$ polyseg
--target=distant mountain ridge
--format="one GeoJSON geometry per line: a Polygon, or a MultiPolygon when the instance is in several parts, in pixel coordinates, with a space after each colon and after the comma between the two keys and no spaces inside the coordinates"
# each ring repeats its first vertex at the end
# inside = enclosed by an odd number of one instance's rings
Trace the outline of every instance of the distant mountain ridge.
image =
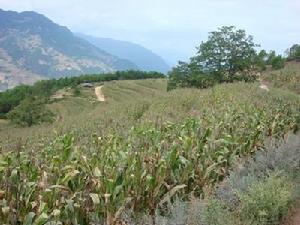
{"type": "Polygon", "coordinates": [[[46,17],[35,12],[24,12],[4,11],[0,9],[0,90],[10,88],[22,83],[28,84],[40,79],[49,78],[56,78],[64,76],[72,76],[82,74],[108,72],[119,70],[138,69],[136,65],[128,60],[119,58],[102,50],[86,41],[76,36],[67,28],[56,24],[46,17]]]}
{"type": "Polygon", "coordinates": [[[109,53],[121,58],[126,59],[134,63],[141,69],[147,71],[156,71],[165,73],[171,68],[161,57],[154,53],[150,50],[140,45],[133,43],[125,41],[117,40],[110,38],[105,38],[95,37],[78,33],[76,35],[88,41],[92,44],[109,53]]]}

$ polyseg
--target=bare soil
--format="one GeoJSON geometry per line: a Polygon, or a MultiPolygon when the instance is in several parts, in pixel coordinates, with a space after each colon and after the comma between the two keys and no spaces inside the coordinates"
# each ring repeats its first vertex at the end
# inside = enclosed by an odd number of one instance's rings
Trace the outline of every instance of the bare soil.
{"type": "Polygon", "coordinates": [[[282,225],[300,225],[300,201],[299,201],[295,208],[291,210],[290,214],[287,219],[286,219],[282,225]]]}
{"type": "Polygon", "coordinates": [[[95,88],[95,93],[97,97],[97,100],[101,102],[104,102],[105,101],[105,97],[102,91],[102,87],[104,86],[99,86],[95,88]]]}

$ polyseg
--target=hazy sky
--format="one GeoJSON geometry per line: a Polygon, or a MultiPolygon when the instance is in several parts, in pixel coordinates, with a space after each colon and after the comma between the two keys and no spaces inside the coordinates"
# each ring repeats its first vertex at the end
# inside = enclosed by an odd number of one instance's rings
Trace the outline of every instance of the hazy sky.
{"type": "Polygon", "coordinates": [[[281,53],[288,47],[295,43],[300,43],[300,0],[182,0],[62,0],[0,0],[0,8],[7,10],[25,11],[33,10],[43,14],[59,24],[67,26],[73,31],[101,37],[108,37],[135,42],[141,44],[159,54],[171,64],[180,59],[185,60],[194,54],[196,46],[206,39],[209,31],[213,31],[218,27],[225,25],[234,25],[245,30],[254,36],[254,40],[265,49],[274,49],[281,53]]]}

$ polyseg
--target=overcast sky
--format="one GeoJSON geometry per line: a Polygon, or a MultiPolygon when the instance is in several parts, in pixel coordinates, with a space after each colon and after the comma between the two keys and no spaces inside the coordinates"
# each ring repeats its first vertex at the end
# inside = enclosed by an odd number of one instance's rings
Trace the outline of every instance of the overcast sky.
{"type": "Polygon", "coordinates": [[[208,32],[224,25],[234,25],[239,28],[245,29],[247,33],[253,35],[255,41],[267,50],[273,49],[281,53],[288,47],[295,43],[300,43],[300,0],[186,0],[0,0],[0,8],[6,10],[25,11],[32,10],[44,14],[55,22],[68,27],[73,31],[101,37],[108,37],[135,42],[148,48],[159,54],[172,65],[178,60],[185,60],[194,55],[195,47],[207,38],[208,32]]]}

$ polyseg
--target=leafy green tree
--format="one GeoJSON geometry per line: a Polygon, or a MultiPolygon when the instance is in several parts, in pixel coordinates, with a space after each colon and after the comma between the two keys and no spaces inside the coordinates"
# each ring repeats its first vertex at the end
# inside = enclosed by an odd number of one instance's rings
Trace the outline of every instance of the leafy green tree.
{"type": "Polygon", "coordinates": [[[36,98],[31,96],[26,98],[16,107],[7,114],[7,118],[8,118],[14,123],[20,126],[30,126],[28,127],[45,122],[53,122],[54,115],[51,111],[47,109],[44,101],[39,100],[36,98]]]}
{"type": "Polygon", "coordinates": [[[268,58],[268,54],[265,50],[261,50],[257,55],[256,59],[256,63],[255,63],[258,68],[262,70],[265,70],[266,68],[266,62],[268,58]]]}
{"type": "Polygon", "coordinates": [[[280,55],[273,57],[271,61],[272,68],[276,70],[284,68],[285,63],[285,59],[280,55]]]}
{"type": "Polygon", "coordinates": [[[211,32],[206,42],[202,42],[198,49],[197,55],[192,59],[197,62],[197,64],[202,66],[204,70],[210,73],[229,74],[227,75],[232,76],[238,72],[245,72],[245,70],[250,69],[254,64],[256,53],[254,47],[258,46],[253,42],[253,38],[251,35],[247,35],[245,31],[240,29],[237,29],[233,26],[225,26],[218,29],[218,31],[211,32]]]}
{"type": "Polygon", "coordinates": [[[206,42],[202,42],[198,49],[196,56],[192,57],[189,63],[181,62],[169,72],[168,90],[178,87],[188,87],[207,88],[219,82],[231,82],[235,80],[252,81],[254,77],[247,74],[248,71],[254,66],[261,63],[263,67],[266,53],[262,52],[259,59],[254,48],[256,45],[254,44],[252,36],[248,36],[244,30],[238,30],[233,26],[225,26],[214,32],[211,32],[206,42]]]}
{"type": "Polygon", "coordinates": [[[183,62],[179,62],[177,66],[173,68],[169,75],[168,85],[167,89],[169,90],[174,89],[178,87],[188,87],[207,88],[213,86],[217,81],[217,76],[214,74],[209,74],[204,72],[201,67],[199,67],[193,60],[189,63],[183,62]]]}
{"type": "Polygon", "coordinates": [[[168,90],[175,89],[173,88],[180,87],[184,87],[188,86],[188,83],[189,77],[191,74],[190,67],[189,69],[189,64],[185,62],[179,61],[177,66],[173,68],[171,72],[169,73],[168,90]]]}
{"type": "Polygon", "coordinates": [[[267,65],[272,65],[272,61],[274,57],[275,59],[276,55],[276,52],[273,50],[269,52],[268,55],[266,62],[267,65]]]}

